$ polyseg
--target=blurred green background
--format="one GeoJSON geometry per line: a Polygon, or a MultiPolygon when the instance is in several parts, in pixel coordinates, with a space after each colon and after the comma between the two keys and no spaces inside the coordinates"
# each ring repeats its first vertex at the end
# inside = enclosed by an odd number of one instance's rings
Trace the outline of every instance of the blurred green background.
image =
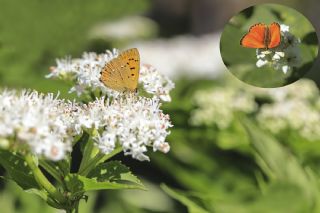
{"type": "MultiPolygon", "coordinates": [[[[190,97],[200,90],[206,90],[215,86],[226,88],[239,82],[234,78],[229,76],[224,68],[209,67],[207,71],[220,72],[220,76],[215,79],[197,77],[197,70],[191,75],[183,75],[184,69],[176,70],[177,76],[171,73],[176,86],[172,93],[172,102],[164,105],[165,112],[170,114],[174,126],[168,140],[172,146],[169,154],[151,153],[151,162],[143,162],[135,161],[128,157],[116,156],[131,168],[133,173],[142,178],[149,191],[106,191],[90,195],[88,202],[81,202],[80,212],[151,212],[271,212],[318,212],[319,197],[319,172],[320,152],[319,141],[310,142],[297,139],[292,143],[286,139],[286,133],[282,138],[270,134],[253,125],[249,117],[232,120],[232,129],[222,130],[212,125],[193,126],[189,122],[192,112],[196,107],[190,97]]],[[[111,48],[124,48],[136,41],[152,41],[159,38],[174,42],[174,37],[182,35],[193,35],[197,37],[208,34],[220,34],[224,26],[233,15],[255,3],[262,3],[267,1],[241,0],[175,0],[72,0],[66,1],[32,0],[28,1],[8,0],[0,0],[0,88],[30,88],[45,92],[60,93],[60,97],[75,98],[74,94],[67,93],[70,87],[63,82],[48,79],[44,77],[49,71],[49,67],[55,65],[55,59],[70,55],[77,58],[85,51],[103,52],[111,48]],[[124,17],[141,16],[153,21],[143,24],[146,28],[144,33],[129,37],[108,36],[112,32],[99,33],[99,27],[104,28],[106,24],[116,23],[124,17]]],[[[0,202],[2,212],[57,212],[33,195],[23,192],[13,183],[1,181],[0,202]]],[[[311,20],[317,30],[320,25],[318,14],[320,3],[316,0],[287,0],[270,2],[285,4],[300,11],[311,20]]],[[[319,61],[318,60],[307,76],[320,84],[319,61]]],[[[130,24],[125,27],[133,30],[139,27],[135,24],[130,24]]],[[[217,44],[220,40],[211,40],[217,44]]]]}

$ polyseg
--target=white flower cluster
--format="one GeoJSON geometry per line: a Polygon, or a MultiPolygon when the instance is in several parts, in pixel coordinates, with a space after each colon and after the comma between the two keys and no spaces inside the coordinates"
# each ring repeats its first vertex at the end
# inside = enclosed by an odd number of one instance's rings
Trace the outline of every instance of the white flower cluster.
{"type": "Polygon", "coordinates": [[[320,117],[319,108],[316,107],[320,100],[319,91],[316,85],[311,80],[301,80],[296,83],[283,88],[273,89],[266,92],[269,97],[273,99],[273,102],[269,104],[264,104],[261,108],[257,116],[258,123],[264,128],[276,134],[289,130],[294,130],[301,136],[311,141],[320,140],[320,117]]]}
{"type": "Polygon", "coordinates": [[[234,112],[242,112],[249,113],[255,111],[256,107],[253,94],[247,93],[243,90],[236,90],[233,88],[225,88],[219,87],[211,90],[206,90],[197,92],[194,96],[194,101],[197,108],[192,113],[190,121],[192,124],[197,125],[205,124],[206,125],[215,124],[221,129],[228,128],[234,118],[234,112]]]}
{"type": "Polygon", "coordinates": [[[298,67],[301,65],[302,61],[299,45],[301,41],[289,32],[289,26],[283,24],[280,25],[281,35],[281,42],[278,47],[266,50],[264,49],[256,49],[257,60],[256,65],[258,67],[262,67],[266,65],[270,65],[276,70],[282,71],[285,74],[291,71],[294,67],[298,67]]]}
{"type": "Polygon", "coordinates": [[[268,89],[247,87],[243,88],[240,86],[230,86],[227,88],[215,88],[211,90],[200,91],[194,94],[194,100],[197,107],[192,113],[190,122],[194,125],[209,125],[216,124],[221,129],[227,128],[232,122],[234,117],[234,113],[239,112],[247,114],[254,113],[258,123],[262,128],[268,130],[274,134],[280,134],[289,131],[293,131],[302,137],[311,141],[320,140],[320,98],[319,89],[313,81],[305,79],[301,79],[295,83],[285,87],[279,88],[268,89]],[[254,99],[265,100],[267,102],[261,102],[259,108],[254,99]]]}
{"type": "Polygon", "coordinates": [[[71,151],[71,145],[74,135],[80,133],[75,122],[76,112],[78,107],[75,103],[69,102],[55,98],[53,94],[45,95],[36,92],[24,91],[19,93],[15,91],[8,91],[6,90],[0,93],[0,133],[1,147],[3,148],[24,149],[22,148],[30,149],[34,154],[42,156],[52,160],[59,160],[65,157],[66,152],[71,151]]]}
{"type": "Polygon", "coordinates": [[[45,95],[34,92],[24,91],[18,94],[18,92],[5,90],[0,95],[0,147],[9,149],[30,151],[39,156],[43,156],[51,160],[60,160],[66,157],[66,154],[72,150],[73,136],[79,135],[85,130],[91,130],[95,129],[98,134],[93,138],[101,151],[107,154],[113,151],[118,143],[123,149],[125,154],[139,160],[150,160],[145,154],[148,146],[152,146],[154,151],[168,152],[170,148],[169,144],[165,142],[166,136],[170,133],[167,129],[172,126],[168,116],[161,111],[160,106],[159,99],[155,97],[151,99],[144,97],[140,97],[133,94],[125,94],[112,99],[107,99],[101,98],[87,104],[80,105],[73,102],[62,100],[54,97],[53,94],[45,95]]]}
{"type": "MultiPolygon", "coordinates": [[[[70,59],[71,58],[61,59],[57,59],[57,66],[51,68],[51,73],[46,76],[48,78],[57,78],[65,80],[70,80],[74,81],[75,85],[70,90],[70,92],[76,92],[78,96],[83,94],[97,91],[101,91],[105,95],[112,96],[116,96],[120,94],[113,90],[108,88],[99,80],[101,75],[101,71],[105,65],[107,63],[111,60],[119,55],[119,51],[115,49],[112,51],[107,51],[103,54],[97,54],[92,52],[83,54],[82,58],[70,59]]],[[[141,66],[139,82],[142,83],[142,87],[149,93],[160,98],[164,101],[170,101],[171,99],[169,95],[170,90],[175,87],[174,86],[173,82],[169,79],[161,75],[156,69],[151,66],[147,65],[143,65],[141,66]]]]}
{"type": "Polygon", "coordinates": [[[169,119],[169,116],[164,114],[160,108],[159,98],[155,98],[151,99],[132,95],[119,96],[111,101],[109,99],[105,100],[102,98],[90,103],[83,108],[82,117],[81,121],[82,125],[88,128],[95,128],[100,129],[99,134],[94,138],[97,146],[99,147],[101,151],[107,154],[113,151],[117,143],[122,146],[125,154],[130,155],[134,158],[140,160],[149,160],[148,156],[144,154],[147,150],[147,146],[152,146],[154,151],[158,150],[167,154],[170,148],[169,144],[165,142],[166,136],[170,133],[167,129],[172,126],[169,119]]]}
{"type": "Polygon", "coordinates": [[[103,93],[111,96],[115,94],[114,91],[104,86],[102,82],[99,80],[101,71],[107,62],[118,56],[119,52],[115,48],[112,52],[107,50],[105,54],[97,54],[93,52],[88,53],[84,53],[81,58],[72,59],[68,57],[64,59],[57,59],[57,66],[51,68],[51,73],[46,76],[48,78],[57,78],[65,80],[70,80],[74,81],[75,85],[71,88],[69,92],[76,92],[78,96],[82,95],[84,93],[91,92],[97,90],[101,91],[103,93]]]}
{"type": "Polygon", "coordinates": [[[165,76],[158,73],[156,69],[150,65],[143,65],[141,68],[140,73],[139,82],[141,82],[143,86],[145,91],[150,94],[154,95],[162,100],[166,102],[170,102],[171,100],[169,93],[174,87],[174,83],[168,78],[165,76]]]}

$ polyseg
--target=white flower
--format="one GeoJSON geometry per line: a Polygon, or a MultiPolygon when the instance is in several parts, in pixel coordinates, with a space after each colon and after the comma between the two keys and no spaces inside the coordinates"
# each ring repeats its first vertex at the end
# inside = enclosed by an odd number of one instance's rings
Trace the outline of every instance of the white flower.
{"type": "Polygon", "coordinates": [[[74,103],[57,99],[51,94],[46,95],[35,92],[25,91],[19,92],[6,90],[0,93],[0,138],[9,140],[11,143],[18,144],[20,148],[25,146],[25,148],[30,149],[34,154],[45,157],[52,160],[60,160],[65,158],[67,152],[71,151],[72,136],[80,132],[76,130],[75,119],[78,106],[74,103]]]}
{"type": "Polygon", "coordinates": [[[83,54],[82,58],[72,59],[69,57],[65,59],[57,59],[57,66],[51,68],[51,73],[46,76],[48,78],[60,78],[64,80],[73,80],[75,84],[70,90],[70,92],[75,92],[80,95],[98,90],[105,94],[112,96],[118,93],[104,86],[100,80],[100,73],[103,68],[107,62],[118,56],[119,52],[115,49],[112,51],[107,51],[103,54],[97,54],[92,52],[83,54]]]}
{"type": "Polygon", "coordinates": [[[290,27],[284,24],[281,24],[280,27],[280,31],[283,32],[289,32],[289,29],[290,27]]]}
{"type": "Polygon", "coordinates": [[[223,129],[228,128],[233,121],[234,117],[234,113],[239,112],[249,115],[256,112],[256,118],[261,128],[269,130],[272,134],[280,134],[292,131],[304,138],[310,141],[320,140],[320,115],[319,111],[320,107],[320,95],[318,87],[313,81],[305,79],[301,79],[295,83],[284,87],[268,89],[252,87],[245,87],[230,85],[225,88],[217,87],[210,90],[200,91],[194,94],[193,99],[197,108],[192,111],[190,121],[192,125],[210,125],[215,124],[218,128],[223,129]],[[259,100],[259,106],[256,104],[256,100],[259,100]]]}
{"type": "Polygon", "coordinates": [[[257,49],[256,54],[257,59],[256,66],[259,68],[268,65],[272,65],[273,69],[281,71],[286,74],[290,71],[295,67],[299,67],[302,63],[299,45],[301,41],[289,32],[289,26],[282,24],[280,25],[281,35],[281,42],[279,46],[268,50],[262,49],[257,49]]]}
{"type": "Polygon", "coordinates": [[[266,60],[259,59],[256,63],[256,66],[259,68],[267,64],[269,62],[266,60]]]}
{"type": "Polygon", "coordinates": [[[299,81],[285,87],[269,89],[256,89],[253,91],[258,96],[263,96],[269,98],[272,102],[267,104],[263,104],[257,116],[257,120],[262,127],[271,131],[272,133],[277,134],[281,132],[281,131],[290,130],[294,131],[303,137],[309,140],[320,140],[320,123],[319,125],[320,114],[318,110],[317,105],[320,99],[320,95],[318,87],[313,81],[305,79],[300,79],[299,81]]]}
{"type": "Polygon", "coordinates": [[[320,117],[320,113],[316,109],[306,102],[301,100],[291,99],[286,101],[263,105],[257,117],[258,122],[263,128],[268,129],[272,132],[276,134],[288,129],[296,131],[302,136],[310,140],[316,140],[320,138],[320,123],[319,125],[320,117]]]}
{"type": "Polygon", "coordinates": [[[172,126],[168,116],[163,113],[160,108],[159,98],[156,97],[152,98],[140,97],[133,94],[126,94],[120,95],[116,98],[108,99],[101,98],[83,105],[58,99],[53,96],[53,94],[45,95],[34,92],[24,91],[20,93],[13,91],[4,90],[0,95],[0,144],[1,148],[17,147],[18,150],[24,149],[30,151],[38,156],[43,156],[51,160],[57,161],[65,158],[72,148],[73,136],[81,135],[84,130],[94,130],[98,133],[94,138],[97,146],[103,153],[107,154],[113,151],[117,145],[122,146],[125,154],[139,160],[149,160],[149,158],[145,153],[150,145],[154,151],[168,152],[170,148],[169,144],[165,141],[166,137],[169,133],[168,128],[172,126]]]}
{"type": "Polygon", "coordinates": [[[231,123],[233,119],[233,115],[236,111],[248,113],[255,111],[256,107],[257,107],[252,94],[247,93],[242,90],[238,90],[231,88],[219,88],[221,87],[206,91],[200,91],[194,94],[193,99],[195,104],[198,108],[193,111],[190,120],[191,123],[195,125],[207,125],[216,124],[220,129],[224,129],[228,127],[231,123]]]}
{"type": "Polygon", "coordinates": [[[171,100],[169,93],[174,87],[174,83],[168,78],[167,77],[160,74],[155,68],[150,65],[143,65],[141,68],[140,72],[140,76],[139,80],[142,84],[144,88],[147,93],[152,94],[158,97],[162,100],[168,102],[172,101],[171,100]]]}
{"type": "Polygon", "coordinates": [[[149,160],[149,156],[145,155],[148,146],[153,147],[153,152],[158,150],[165,153],[170,149],[169,144],[165,140],[166,136],[170,133],[167,129],[172,126],[167,115],[163,114],[159,107],[160,107],[159,98],[148,98],[136,96],[132,94],[127,94],[112,100],[98,99],[85,107],[85,113],[93,126],[96,121],[95,128],[102,129],[102,133],[94,138],[97,146],[99,147],[101,151],[107,154],[111,152],[115,147],[117,143],[122,146],[125,155],[130,155],[134,158],[140,160],[149,160]]]}
{"type": "Polygon", "coordinates": [[[283,65],[285,66],[282,66],[282,70],[285,75],[290,69],[291,68],[287,65],[283,65]]]}
{"type": "MultiPolygon", "coordinates": [[[[119,51],[115,49],[112,51],[107,51],[103,54],[89,53],[84,53],[82,58],[74,59],[68,58],[60,60],[57,60],[57,66],[51,68],[51,73],[46,77],[51,78],[60,78],[66,80],[73,80],[75,85],[71,88],[69,92],[76,92],[78,96],[88,93],[94,93],[95,91],[99,91],[103,94],[109,96],[115,96],[119,95],[119,93],[107,87],[99,80],[101,76],[101,71],[107,62],[118,56],[119,51]]],[[[153,67],[149,65],[143,65],[141,66],[139,82],[142,84],[142,88],[148,93],[161,98],[164,101],[171,101],[171,98],[169,94],[170,90],[174,88],[174,85],[172,81],[166,77],[162,75],[153,67]]]]}

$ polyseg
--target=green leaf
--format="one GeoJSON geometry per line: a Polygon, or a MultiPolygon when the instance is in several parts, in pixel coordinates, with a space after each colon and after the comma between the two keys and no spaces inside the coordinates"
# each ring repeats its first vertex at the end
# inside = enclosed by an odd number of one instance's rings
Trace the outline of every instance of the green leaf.
{"type": "Polygon", "coordinates": [[[178,192],[177,190],[174,190],[170,188],[164,184],[162,184],[161,187],[165,192],[173,198],[179,201],[183,204],[188,208],[188,212],[191,213],[208,213],[210,212],[206,210],[200,206],[192,200],[186,195],[182,192],[178,192]]]}
{"type": "Polygon", "coordinates": [[[132,183],[138,185],[143,186],[143,185],[139,179],[134,175],[133,175],[129,169],[129,168],[124,165],[119,161],[109,161],[111,162],[102,163],[98,165],[95,169],[90,172],[88,176],[89,178],[93,178],[100,182],[104,181],[117,182],[119,183],[122,182],[132,183]]]}
{"type": "Polygon", "coordinates": [[[312,212],[310,206],[308,208],[308,202],[307,197],[303,196],[303,189],[292,184],[285,182],[278,181],[272,183],[268,188],[265,194],[257,199],[257,201],[250,205],[245,208],[248,212],[257,212],[266,213],[270,212],[277,213],[289,212],[293,213],[312,212]]]}
{"type": "Polygon", "coordinates": [[[312,180],[310,175],[306,171],[299,163],[295,157],[270,135],[267,134],[254,125],[250,120],[243,118],[242,122],[251,140],[252,145],[256,152],[256,161],[268,176],[272,180],[277,181],[281,181],[289,183],[295,184],[303,190],[304,194],[308,199],[310,206],[313,206],[315,201],[319,200],[319,188],[317,184],[312,180]]]}
{"type": "Polygon", "coordinates": [[[114,161],[107,163],[103,163],[99,165],[92,171],[88,177],[80,176],[82,175],[72,174],[68,175],[65,179],[67,186],[68,190],[72,193],[74,197],[81,196],[84,192],[97,190],[116,189],[140,189],[145,190],[145,188],[137,177],[131,174],[130,170],[126,166],[122,165],[119,161],[114,161]]]}
{"type": "Polygon", "coordinates": [[[0,163],[5,169],[7,173],[13,181],[14,181],[21,187],[25,190],[32,189],[32,188],[39,189],[39,187],[36,181],[33,176],[31,171],[27,165],[26,164],[24,160],[19,154],[15,154],[11,152],[4,150],[0,150],[0,163]]]}

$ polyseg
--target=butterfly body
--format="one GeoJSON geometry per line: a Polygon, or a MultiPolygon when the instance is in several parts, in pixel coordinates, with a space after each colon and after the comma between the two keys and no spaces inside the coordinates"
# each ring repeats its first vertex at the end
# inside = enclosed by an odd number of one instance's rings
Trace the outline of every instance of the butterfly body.
{"type": "Polygon", "coordinates": [[[268,27],[267,25],[262,23],[258,23],[250,27],[249,32],[244,35],[240,41],[240,45],[247,48],[266,49],[274,48],[280,45],[281,41],[281,37],[280,26],[278,23],[274,22],[275,23],[271,23],[268,27]]]}
{"type": "Polygon", "coordinates": [[[136,91],[138,83],[140,66],[140,58],[138,50],[135,48],[121,52],[118,56],[107,63],[102,70],[100,80],[104,85],[119,92],[128,91],[132,92],[136,91]]]}

